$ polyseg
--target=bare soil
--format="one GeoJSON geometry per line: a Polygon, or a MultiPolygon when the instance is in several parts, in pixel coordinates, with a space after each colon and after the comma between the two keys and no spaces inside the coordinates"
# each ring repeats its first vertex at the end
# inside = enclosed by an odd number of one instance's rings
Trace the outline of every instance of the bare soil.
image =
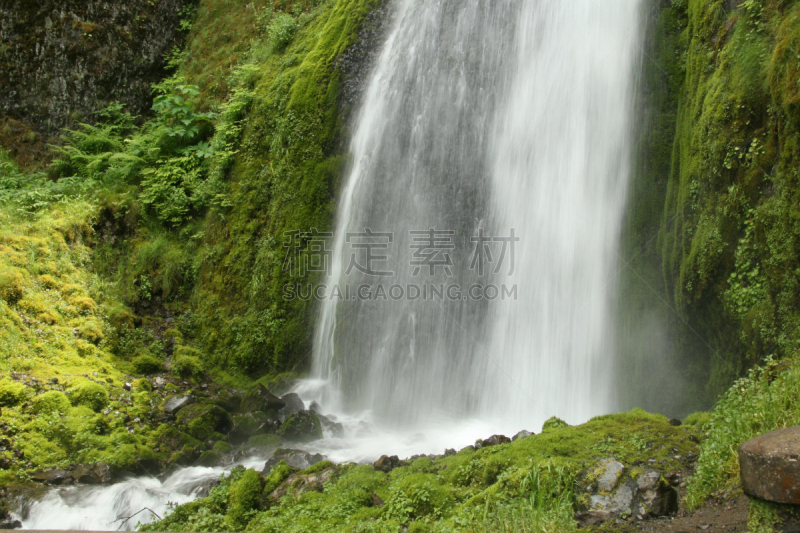
{"type": "Polygon", "coordinates": [[[604,532],[637,533],[641,532],[654,533],[694,533],[703,532],[714,533],[747,532],[747,527],[749,504],[749,499],[743,495],[738,495],[725,500],[719,500],[711,498],[700,508],[690,513],[682,509],[674,517],[664,517],[642,520],[619,521],[613,520],[589,530],[591,531],[604,532]]]}

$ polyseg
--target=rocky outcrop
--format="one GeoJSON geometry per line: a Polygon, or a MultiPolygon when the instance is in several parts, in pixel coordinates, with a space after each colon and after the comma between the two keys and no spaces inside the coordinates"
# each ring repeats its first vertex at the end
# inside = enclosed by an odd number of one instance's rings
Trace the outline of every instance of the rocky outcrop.
{"type": "Polygon", "coordinates": [[[87,121],[94,112],[113,101],[123,102],[135,116],[148,111],[152,102],[151,85],[164,77],[165,54],[182,41],[180,29],[181,12],[189,0],[162,0],[155,2],[144,0],[91,0],[87,1],[9,0],[0,3],[0,95],[0,114],[25,122],[47,137],[55,136],[60,128],[78,121],[87,121]]]}
{"type": "Polygon", "coordinates": [[[32,480],[51,485],[68,485],[76,483],[95,484],[103,484],[112,482],[112,475],[111,470],[107,464],[103,462],[98,462],[91,464],[77,464],[65,469],[56,468],[48,469],[41,469],[34,472],[30,476],[32,480]]]}
{"type": "Polygon", "coordinates": [[[282,417],[285,419],[298,412],[305,410],[305,406],[298,394],[292,392],[285,395],[279,399],[285,404],[281,412],[282,417]]]}
{"type": "Polygon", "coordinates": [[[278,436],[290,441],[301,442],[307,442],[322,438],[322,427],[317,415],[311,411],[303,410],[294,414],[286,420],[277,432],[278,436]]]}
{"type": "Polygon", "coordinates": [[[279,448],[274,452],[272,457],[266,461],[262,474],[265,476],[269,475],[273,468],[283,460],[287,465],[293,468],[301,470],[325,460],[325,456],[318,454],[313,454],[300,450],[279,448]]]}
{"type": "Polygon", "coordinates": [[[260,383],[258,387],[248,392],[241,401],[240,410],[245,413],[250,412],[259,411],[271,414],[277,415],[280,409],[282,409],[286,406],[286,402],[272,393],[260,383]]]}
{"type": "Polygon", "coordinates": [[[400,460],[398,456],[394,455],[391,456],[383,455],[372,464],[374,469],[385,473],[389,473],[395,468],[408,464],[400,460]]]}
{"type": "Polygon", "coordinates": [[[269,494],[269,498],[273,501],[280,501],[286,494],[291,493],[297,498],[302,494],[310,491],[323,492],[325,483],[334,475],[336,471],[335,467],[329,467],[319,472],[307,473],[309,474],[296,473],[291,475],[285,480],[273,491],[269,494]]]}
{"type": "Polygon", "coordinates": [[[738,451],[742,486],[743,490],[747,495],[769,501],[788,504],[800,505],[800,425],[767,433],[747,441],[740,446],[738,451]]]}
{"type": "Polygon", "coordinates": [[[478,449],[483,447],[494,446],[496,445],[510,443],[512,440],[507,437],[503,435],[493,435],[486,439],[481,439],[477,440],[475,444],[475,448],[478,449]]]}
{"type": "Polygon", "coordinates": [[[270,433],[274,434],[280,427],[279,421],[272,419],[265,413],[261,411],[255,411],[248,413],[240,414],[233,417],[232,422],[233,426],[229,435],[231,442],[235,444],[243,442],[252,436],[270,433]]]}
{"type": "Polygon", "coordinates": [[[613,458],[605,458],[584,472],[578,478],[577,499],[579,510],[575,518],[583,526],[589,526],[617,517],[635,517],[642,518],[664,516],[678,511],[678,495],[674,488],[662,480],[661,472],[650,467],[637,466],[630,468],[613,458]]]}

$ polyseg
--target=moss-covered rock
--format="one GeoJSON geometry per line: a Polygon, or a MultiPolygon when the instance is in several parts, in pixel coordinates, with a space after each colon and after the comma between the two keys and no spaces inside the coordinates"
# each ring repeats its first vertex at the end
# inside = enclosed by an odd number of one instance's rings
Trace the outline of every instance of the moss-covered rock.
{"type": "Polygon", "coordinates": [[[154,356],[148,354],[144,354],[133,359],[132,363],[136,373],[146,375],[154,374],[160,372],[163,368],[163,362],[154,356]]]}
{"type": "Polygon", "coordinates": [[[296,413],[288,418],[283,424],[277,432],[278,436],[293,441],[306,442],[323,438],[321,424],[317,416],[314,412],[304,410],[296,413]]]}
{"type": "Polygon", "coordinates": [[[182,346],[175,351],[173,363],[173,371],[178,375],[184,378],[200,378],[205,372],[205,366],[202,361],[200,352],[192,348],[182,346]]]}
{"type": "Polygon", "coordinates": [[[210,439],[217,433],[227,433],[230,429],[230,419],[228,413],[218,406],[213,404],[194,404],[180,410],[177,414],[177,420],[181,427],[192,436],[202,441],[210,439]]]}
{"type": "Polygon", "coordinates": [[[569,426],[566,422],[554,416],[545,421],[542,428],[543,433],[560,429],[569,426]]]}
{"type": "Polygon", "coordinates": [[[6,406],[14,406],[24,401],[30,393],[25,385],[7,378],[3,378],[0,382],[0,403],[6,406]]]}
{"type": "Polygon", "coordinates": [[[68,398],[63,392],[57,391],[49,391],[37,396],[31,401],[31,409],[34,414],[46,414],[59,413],[66,414],[72,406],[68,398]]]}
{"type": "Polygon", "coordinates": [[[98,383],[87,380],[82,380],[67,390],[67,394],[72,404],[78,406],[80,405],[89,407],[95,411],[100,411],[109,404],[109,395],[107,389],[98,383]]]}

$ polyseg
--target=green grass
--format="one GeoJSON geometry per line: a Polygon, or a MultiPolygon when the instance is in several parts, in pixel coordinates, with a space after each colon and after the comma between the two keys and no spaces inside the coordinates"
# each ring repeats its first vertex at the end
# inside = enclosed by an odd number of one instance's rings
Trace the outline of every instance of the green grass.
{"type": "Polygon", "coordinates": [[[740,491],[738,447],[747,440],[770,431],[800,424],[800,364],[795,361],[779,363],[769,360],[765,365],[751,370],[747,376],[736,381],[720,399],[704,426],[709,438],[702,444],[697,470],[688,490],[686,499],[690,507],[700,506],[711,494],[740,491]]]}

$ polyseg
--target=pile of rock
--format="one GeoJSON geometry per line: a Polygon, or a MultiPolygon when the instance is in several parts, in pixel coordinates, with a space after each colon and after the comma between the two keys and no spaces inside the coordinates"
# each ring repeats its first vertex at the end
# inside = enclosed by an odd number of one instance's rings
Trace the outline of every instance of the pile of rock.
{"type": "Polygon", "coordinates": [[[636,518],[641,519],[668,515],[678,511],[678,494],[674,487],[664,480],[660,471],[648,466],[628,467],[614,458],[610,457],[601,460],[579,475],[577,485],[577,499],[579,510],[575,517],[579,524],[584,527],[594,525],[615,518],[636,518]]]}

